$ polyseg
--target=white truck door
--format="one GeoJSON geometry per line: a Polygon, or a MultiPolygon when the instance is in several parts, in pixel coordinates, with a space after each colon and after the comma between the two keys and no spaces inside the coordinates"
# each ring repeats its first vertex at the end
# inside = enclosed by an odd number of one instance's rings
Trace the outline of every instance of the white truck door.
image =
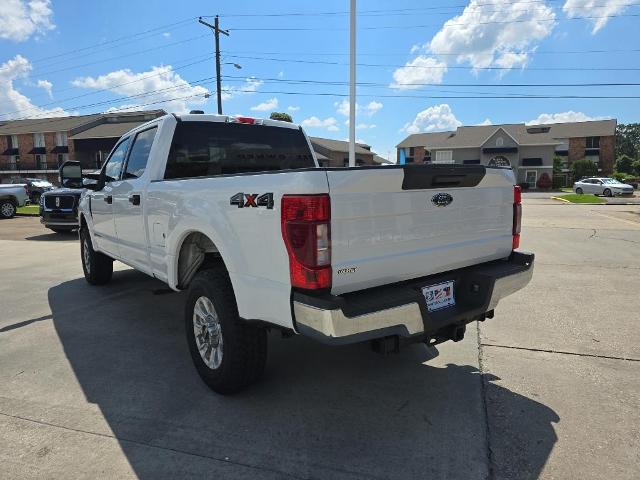
{"type": "Polygon", "coordinates": [[[91,193],[91,214],[94,226],[94,232],[98,248],[106,253],[116,257],[120,256],[117,240],[113,212],[113,193],[114,187],[119,183],[122,166],[126,156],[130,142],[130,138],[125,138],[114,148],[104,167],[105,184],[102,190],[91,193]]]}
{"type": "Polygon", "coordinates": [[[147,256],[147,236],[143,214],[145,205],[145,187],[148,182],[145,173],[151,149],[157,130],[157,124],[138,132],[133,137],[131,148],[121,176],[122,180],[113,187],[113,209],[115,225],[121,257],[125,262],[145,272],[149,272],[149,264],[147,256]]]}

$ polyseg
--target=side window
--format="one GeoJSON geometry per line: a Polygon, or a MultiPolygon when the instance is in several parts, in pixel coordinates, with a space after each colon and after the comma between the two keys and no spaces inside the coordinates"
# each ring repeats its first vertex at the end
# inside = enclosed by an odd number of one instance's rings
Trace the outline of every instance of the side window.
{"type": "Polygon", "coordinates": [[[108,182],[119,180],[122,167],[129,144],[130,140],[129,137],[120,143],[115,149],[105,165],[105,181],[108,182]]]}
{"type": "Polygon", "coordinates": [[[124,174],[122,179],[131,179],[138,178],[144,173],[149,158],[149,154],[157,131],[157,127],[154,127],[137,134],[131,149],[124,174]]]}

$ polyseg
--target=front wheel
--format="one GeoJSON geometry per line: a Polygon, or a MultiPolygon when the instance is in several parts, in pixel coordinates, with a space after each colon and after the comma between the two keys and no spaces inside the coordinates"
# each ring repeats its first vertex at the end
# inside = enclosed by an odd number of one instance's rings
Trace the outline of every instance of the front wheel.
{"type": "Polygon", "coordinates": [[[16,211],[16,206],[12,201],[8,200],[2,200],[0,203],[0,218],[10,219],[15,215],[16,211]]]}
{"type": "Polygon", "coordinates": [[[577,189],[576,187],[576,194],[581,195],[583,194],[583,189],[578,187],[577,189]]]}
{"type": "Polygon", "coordinates": [[[113,259],[101,253],[94,250],[92,244],[90,235],[86,227],[80,229],[80,240],[82,264],[84,275],[87,282],[92,285],[102,285],[108,283],[111,279],[113,271],[113,259]]]}
{"type": "Polygon", "coordinates": [[[612,197],[613,195],[612,196],[612,191],[608,188],[603,191],[603,195],[607,197],[612,197]]]}
{"type": "Polygon", "coordinates": [[[255,382],[262,376],[266,364],[267,348],[267,337],[265,329],[247,323],[239,318],[234,294],[228,274],[223,265],[219,265],[202,270],[197,274],[190,285],[185,310],[185,325],[187,340],[193,361],[200,377],[214,391],[221,394],[229,394],[237,392],[255,382]]]}

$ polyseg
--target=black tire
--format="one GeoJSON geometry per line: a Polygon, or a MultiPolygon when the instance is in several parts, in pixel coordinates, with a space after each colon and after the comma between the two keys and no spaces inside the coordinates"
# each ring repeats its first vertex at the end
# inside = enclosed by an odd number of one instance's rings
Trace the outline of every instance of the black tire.
{"type": "MultiPolygon", "coordinates": [[[[185,327],[187,340],[192,358],[199,375],[206,384],[217,393],[225,395],[237,392],[259,380],[264,372],[267,355],[267,334],[265,329],[248,323],[239,318],[235,297],[228,274],[223,264],[219,262],[198,272],[190,284],[185,309],[185,327]],[[200,340],[208,339],[220,347],[218,364],[212,367],[207,364],[200,353],[195,332],[196,327],[202,329],[202,335],[198,336],[200,340]],[[208,325],[215,327],[213,336],[204,324],[198,325],[194,311],[196,304],[203,297],[208,298],[218,319],[210,318],[208,325]]],[[[214,354],[213,347],[204,347],[204,355],[213,359],[214,354]]]]}
{"type": "Polygon", "coordinates": [[[101,253],[94,251],[89,233],[86,227],[80,229],[80,241],[82,265],[85,278],[88,283],[92,285],[103,285],[107,283],[111,280],[113,271],[113,259],[101,253]]]}
{"type": "Polygon", "coordinates": [[[613,195],[612,196],[612,191],[608,188],[603,191],[603,195],[607,197],[612,197],[613,195]]]}
{"type": "Polygon", "coordinates": [[[579,187],[577,188],[576,189],[576,194],[581,195],[583,194],[583,189],[579,187]]]}
{"type": "Polygon", "coordinates": [[[14,202],[10,200],[0,200],[0,218],[8,219],[13,218],[16,212],[16,206],[14,202]]]}

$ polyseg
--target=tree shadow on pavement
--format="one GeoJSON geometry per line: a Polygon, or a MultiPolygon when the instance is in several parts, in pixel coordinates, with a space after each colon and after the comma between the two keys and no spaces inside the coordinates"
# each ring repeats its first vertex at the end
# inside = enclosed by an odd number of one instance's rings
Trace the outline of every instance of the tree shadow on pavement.
{"type": "MultiPolygon", "coordinates": [[[[157,295],[163,284],[131,270],[115,272],[112,284],[98,288],[88,286],[82,278],[51,287],[48,294],[54,325],[67,357],[88,401],[98,405],[138,478],[264,478],[420,478],[477,479],[489,477],[487,426],[481,376],[474,365],[422,364],[432,354],[423,344],[386,358],[371,353],[367,345],[327,347],[301,337],[282,339],[275,333],[270,334],[268,366],[262,382],[237,395],[225,397],[213,393],[199,380],[190,358],[183,330],[183,294],[157,295]]],[[[499,399],[501,428],[508,429],[511,441],[500,454],[520,468],[512,474],[518,478],[537,479],[557,439],[552,424],[559,420],[555,412],[543,404],[499,386],[487,376],[485,388],[491,398],[499,399]]],[[[489,428],[492,436],[506,433],[489,428]]]]}

